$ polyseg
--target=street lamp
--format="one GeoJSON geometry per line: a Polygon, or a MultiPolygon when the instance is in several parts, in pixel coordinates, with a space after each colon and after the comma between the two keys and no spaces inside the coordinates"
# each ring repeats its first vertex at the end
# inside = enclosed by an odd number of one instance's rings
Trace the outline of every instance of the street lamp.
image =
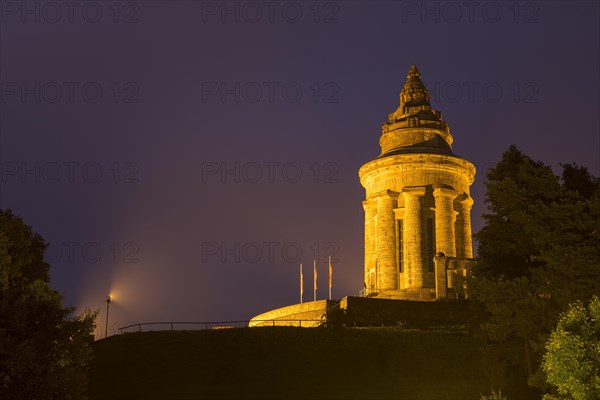
{"type": "Polygon", "coordinates": [[[109,307],[110,303],[112,300],[111,296],[109,295],[106,300],[107,306],[106,317],[105,334],[105,338],[107,337],[108,331],[109,313],[109,307]]]}

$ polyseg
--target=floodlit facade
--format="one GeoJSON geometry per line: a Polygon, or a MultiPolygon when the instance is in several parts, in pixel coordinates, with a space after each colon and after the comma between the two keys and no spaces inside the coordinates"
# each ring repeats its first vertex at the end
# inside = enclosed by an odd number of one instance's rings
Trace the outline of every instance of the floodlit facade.
{"type": "Polygon", "coordinates": [[[431,108],[429,93],[421,80],[419,70],[413,65],[409,71],[406,83],[400,94],[400,105],[383,124],[380,139],[381,155],[362,166],[359,171],[360,182],[366,191],[366,199],[363,203],[365,224],[364,294],[368,296],[414,300],[437,300],[458,298],[456,274],[465,275],[473,256],[470,212],[473,204],[469,189],[475,178],[475,166],[452,153],[453,138],[441,112],[431,108]]]}

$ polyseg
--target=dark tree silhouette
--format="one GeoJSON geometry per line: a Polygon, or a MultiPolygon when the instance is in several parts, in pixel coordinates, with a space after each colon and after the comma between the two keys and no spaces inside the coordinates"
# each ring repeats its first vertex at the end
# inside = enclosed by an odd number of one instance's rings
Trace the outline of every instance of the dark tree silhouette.
{"type": "Polygon", "coordinates": [[[513,144],[503,155],[502,159],[488,173],[486,183],[486,202],[490,210],[484,217],[486,223],[483,229],[476,235],[479,241],[478,265],[474,270],[469,282],[469,288],[476,317],[476,327],[483,338],[494,343],[521,342],[521,357],[530,377],[530,384],[544,388],[545,378],[539,367],[544,346],[550,332],[557,325],[560,313],[566,311],[570,303],[588,300],[600,291],[600,185],[598,179],[590,175],[586,168],[571,164],[563,165],[562,179],[555,175],[550,167],[541,162],[534,161],[520,151],[513,144]]]}
{"type": "Polygon", "coordinates": [[[70,317],[74,309],[63,307],[61,295],[49,287],[49,266],[44,260],[46,245],[43,239],[9,210],[0,210],[0,398],[15,400],[83,399],[87,397],[87,366],[91,357],[90,336],[94,328],[96,313],[87,310],[80,316],[70,317]]]}

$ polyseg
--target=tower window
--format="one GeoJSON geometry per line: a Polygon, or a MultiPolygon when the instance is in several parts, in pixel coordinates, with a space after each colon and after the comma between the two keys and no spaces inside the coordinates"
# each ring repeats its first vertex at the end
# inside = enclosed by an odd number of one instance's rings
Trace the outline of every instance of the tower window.
{"type": "Polygon", "coordinates": [[[370,290],[372,291],[376,291],[376,273],[373,271],[370,272],[370,277],[369,281],[370,285],[370,290]]]}
{"type": "Polygon", "coordinates": [[[397,220],[397,237],[398,241],[397,246],[397,263],[399,272],[403,272],[403,220],[397,220]]]}
{"type": "Polygon", "coordinates": [[[435,244],[435,238],[434,223],[433,218],[427,218],[426,227],[426,233],[427,241],[426,239],[427,247],[426,253],[427,267],[427,272],[434,272],[434,266],[435,244]]]}

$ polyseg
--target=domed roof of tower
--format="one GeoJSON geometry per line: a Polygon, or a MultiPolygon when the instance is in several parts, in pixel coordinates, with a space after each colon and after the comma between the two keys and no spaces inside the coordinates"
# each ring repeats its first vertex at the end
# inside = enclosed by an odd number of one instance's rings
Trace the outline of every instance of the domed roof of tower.
{"type": "Polygon", "coordinates": [[[453,140],[446,122],[442,118],[442,113],[432,108],[430,104],[430,94],[422,80],[418,68],[413,64],[409,69],[406,81],[400,94],[400,103],[396,111],[388,116],[388,121],[382,124],[382,136],[380,140],[382,151],[380,157],[397,154],[408,153],[442,153],[452,155],[451,145],[453,140]]]}

